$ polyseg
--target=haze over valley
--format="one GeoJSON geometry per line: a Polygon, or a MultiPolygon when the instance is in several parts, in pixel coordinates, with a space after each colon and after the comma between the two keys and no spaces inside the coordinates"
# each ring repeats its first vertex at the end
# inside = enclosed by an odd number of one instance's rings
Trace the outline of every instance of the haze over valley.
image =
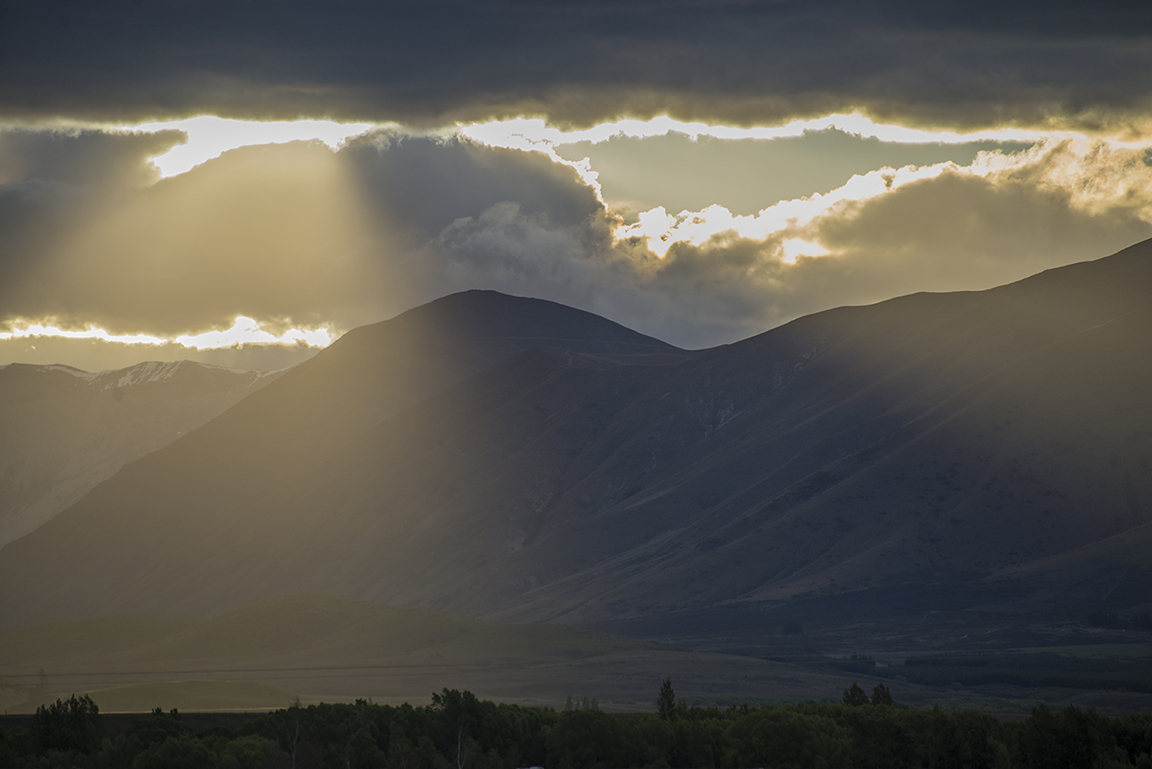
{"type": "Polygon", "coordinates": [[[281,373],[224,369],[187,362],[146,362],[127,369],[89,373],[66,366],[37,366],[10,364],[0,367],[0,422],[6,439],[0,447],[0,547],[43,524],[126,464],[198,427],[274,379],[281,373]]]}

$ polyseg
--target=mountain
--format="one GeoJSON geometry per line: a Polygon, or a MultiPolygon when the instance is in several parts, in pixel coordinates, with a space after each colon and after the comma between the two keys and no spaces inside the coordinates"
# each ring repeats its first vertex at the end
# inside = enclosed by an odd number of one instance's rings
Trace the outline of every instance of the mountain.
{"type": "Polygon", "coordinates": [[[11,628],[37,621],[136,611],[216,612],[280,593],[315,591],[504,620],[574,622],[644,634],[774,633],[786,616],[802,617],[805,627],[894,626],[960,635],[1014,616],[1066,619],[1104,608],[1129,611],[1152,602],[1152,571],[1137,546],[1152,513],[1152,405],[1152,244],[1144,243],[1108,258],[1054,270],[982,293],[923,294],[812,315],[735,344],[690,355],[568,307],[482,292],[453,296],[352,334],[195,432],[126,468],[46,526],[0,551],[0,614],[11,628]]]}
{"type": "Polygon", "coordinates": [[[244,397],[274,380],[280,372],[263,372],[221,368],[190,362],[152,362],[118,370],[90,373],[63,365],[43,366],[16,364],[0,366],[0,515],[0,547],[28,533],[69,506],[124,465],[163,446],[214,418],[244,397]]]}
{"type": "Polygon", "coordinates": [[[278,547],[308,551],[316,530],[345,531],[355,542],[360,535],[337,520],[327,521],[297,506],[299,484],[324,483],[317,473],[341,446],[515,353],[548,345],[614,361],[646,360],[665,365],[689,357],[683,351],[594,315],[550,302],[510,297],[493,292],[472,291],[436,301],[379,324],[356,329],[215,420],[125,468],[48,526],[0,550],[0,571],[10,567],[12,580],[0,579],[0,626],[11,628],[42,620],[139,610],[212,612],[285,591],[286,582],[310,583],[293,554],[265,575],[246,570],[265,556],[279,561],[278,547]],[[24,559],[43,549],[59,570],[43,562],[17,576],[24,559]],[[90,568],[91,582],[77,590],[71,584],[81,568],[90,568]],[[180,585],[196,585],[183,600],[171,601],[180,585]]]}

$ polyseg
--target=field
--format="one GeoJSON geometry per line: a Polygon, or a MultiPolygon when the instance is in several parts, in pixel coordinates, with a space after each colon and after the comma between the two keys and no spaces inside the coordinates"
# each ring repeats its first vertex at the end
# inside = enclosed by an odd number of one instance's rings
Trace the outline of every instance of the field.
{"type": "Polygon", "coordinates": [[[1005,714],[1024,714],[1038,701],[1057,707],[1072,703],[1116,713],[1152,707],[1152,647],[1147,634],[1116,629],[1076,633],[1065,627],[1019,628],[983,637],[999,639],[974,645],[965,639],[908,646],[887,642],[874,625],[731,637],[723,648],[690,648],[694,639],[639,640],[568,625],[503,625],[421,609],[394,607],[321,595],[295,595],[261,601],[217,617],[147,614],[44,624],[0,637],[0,712],[26,713],[59,697],[88,692],[107,713],[178,708],[182,711],[275,709],[294,701],[428,703],[431,693],[445,688],[466,689],[493,700],[562,708],[569,697],[597,699],[604,711],[651,711],[660,680],[671,676],[683,701],[696,705],[777,704],[805,701],[837,701],[854,680],[867,689],[882,681],[900,703],[952,710],[970,708],[1005,714]]]}

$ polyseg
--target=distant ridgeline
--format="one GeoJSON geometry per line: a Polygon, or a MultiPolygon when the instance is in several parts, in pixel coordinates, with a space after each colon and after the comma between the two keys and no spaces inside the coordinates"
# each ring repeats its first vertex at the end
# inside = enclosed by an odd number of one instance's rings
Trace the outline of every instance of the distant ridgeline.
{"type": "Polygon", "coordinates": [[[470,693],[445,689],[425,707],[377,705],[360,699],[356,704],[296,706],[259,716],[220,716],[167,714],[160,709],[134,718],[112,735],[93,702],[84,696],[41,709],[25,726],[0,726],[0,766],[102,767],[139,769],[181,767],[378,767],[392,769],[493,769],[531,766],[551,769],[590,767],[985,767],[1152,768],[1152,714],[1137,714],[1113,718],[1073,707],[1055,713],[1039,706],[1024,720],[1002,722],[987,714],[901,708],[887,703],[880,686],[869,700],[855,684],[844,696],[845,703],[751,708],[689,708],[675,702],[669,681],[658,698],[659,714],[611,715],[591,708],[568,710],[500,704],[480,700],[470,693]]]}
{"type": "Polygon", "coordinates": [[[767,635],[855,634],[846,648],[869,650],[895,634],[950,644],[987,634],[995,648],[1035,647],[1017,628],[1084,621],[1136,628],[1152,605],[1152,355],[1152,246],[1152,240],[1106,258],[1056,269],[987,291],[916,295],[817,313],[736,343],[702,351],[681,350],[598,316],[550,302],[477,290],[448,296],[384,322],[359,328],[204,424],[123,467],[43,525],[0,549],[0,633],[54,621],[146,612],[215,615],[282,594],[319,593],[511,622],[566,622],[633,637],[762,640],[767,635]]]}

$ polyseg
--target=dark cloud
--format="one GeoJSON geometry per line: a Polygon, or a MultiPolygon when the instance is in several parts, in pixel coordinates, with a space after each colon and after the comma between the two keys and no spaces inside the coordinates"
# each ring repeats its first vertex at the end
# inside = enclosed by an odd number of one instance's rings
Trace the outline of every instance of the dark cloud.
{"type": "Polygon", "coordinates": [[[183,132],[171,130],[152,133],[132,132],[109,132],[97,130],[42,130],[10,129],[0,131],[0,185],[36,180],[81,185],[124,184],[142,186],[156,182],[159,174],[149,159],[161,154],[187,139],[183,132]]]}
{"type": "Polygon", "coordinates": [[[498,202],[517,201],[526,215],[547,214],[555,224],[569,226],[583,221],[602,208],[592,189],[579,183],[576,173],[541,154],[480,146],[463,140],[414,137],[387,132],[379,132],[354,139],[340,151],[340,158],[375,207],[386,209],[422,231],[434,234],[461,217],[475,216],[498,202]]]}
{"type": "Polygon", "coordinates": [[[880,117],[945,125],[1032,124],[1058,119],[1087,125],[1143,119],[1152,90],[1152,6],[1129,2],[972,2],[953,4],[884,0],[875,2],[582,0],[578,3],[525,0],[479,3],[451,0],[310,3],[278,0],[87,3],[75,1],[6,3],[0,25],[0,111],[11,119],[63,116],[117,121],[204,113],[253,118],[330,117],[427,123],[531,113],[583,124],[623,114],[641,117],[667,112],[682,118],[749,123],[863,107],[880,117]]]}
{"type": "Polygon", "coordinates": [[[43,270],[56,261],[60,248],[102,209],[101,202],[116,199],[156,180],[158,172],[148,159],[184,140],[183,132],[136,133],[89,130],[32,130],[0,129],[0,319],[18,312],[32,296],[46,301],[54,280],[38,284],[36,275],[44,278],[43,270]]]}

